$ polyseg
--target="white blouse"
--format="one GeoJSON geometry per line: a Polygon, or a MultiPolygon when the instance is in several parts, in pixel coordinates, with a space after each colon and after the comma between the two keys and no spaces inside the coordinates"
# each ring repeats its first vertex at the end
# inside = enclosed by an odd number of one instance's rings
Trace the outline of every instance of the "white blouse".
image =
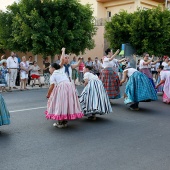
{"type": "Polygon", "coordinates": [[[62,68],[58,70],[56,70],[54,71],[50,78],[50,84],[59,84],[60,82],[67,81],[69,82],[69,79],[65,73],[62,68]]]}
{"type": "Polygon", "coordinates": [[[89,72],[87,72],[84,74],[84,78],[82,79],[87,80],[85,79],[90,80],[95,79],[95,80],[99,79],[98,76],[93,74],[89,72]]]}
{"type": "Polygon", "coordinates": [[[151,68],[151,64],[145,65],[142,63],[146,62],[142,59],[143,60],[140,60],[139,68],[141,69],[146,68],[151,68]]]}
{"type": "Polygon", "coordinates": [[[60,69],[65,73],[70,80],[73,81],[72,78],[72,69],[70,64],[69,71],[69,75],[66,73],[65,72],[65,66],[64,66],[60,69]]]}
{"type": "Polygon", "coordinates": [[[112,61],[111,60],[110,62],[108,57],[104,57],[103,62],[103,66],[102,64],[103,68],[112,67],[116,66],[114,65],[116,64],[112,61]]]}
{"type": "Polygon", "coordinates": [[[135,72],[139,70],[132,68],[128,68],[123,71],[123,72],[127,71],[127,76],[129,77],[135,72]]]}
{"type": "Polygon", "coordinates": [[[164,62],[163,61],[162,66],[164,66],[163,70],[167,70],[170,69],[170,65],[169,67],[168,63],[164,62]]]}
{"type": "MultiPolygon", "coordinates": [[[[25,69],[29,70],[27,69],[29,69],[29,64],[28,66],[27,62],[21,62],[20,65],[21,66],[25,69]]],[[[22,69],[21,68],[20,72],[25,73],[26,73],[26,71],[22,69]]]]}
{"type": "Polygon", "coordinates": [[[166,80],[169,76],[170,78],[170,71],[161,71],[160,74],[160,79],[162,80],[166,80]]]}

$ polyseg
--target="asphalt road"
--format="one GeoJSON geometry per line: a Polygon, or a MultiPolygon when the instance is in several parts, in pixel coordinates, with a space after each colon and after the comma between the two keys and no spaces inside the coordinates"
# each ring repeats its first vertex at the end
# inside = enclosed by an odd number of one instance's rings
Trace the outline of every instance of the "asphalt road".
{"type": "Polygon", "coordinates": [[[68,128],[62,129],[54,128],[52,125],[55,121],[45,119],[44,113],[47,101],[45,97],[47,89],[38,89],[40,90],[18,91],[3,94],[8,108],[11,112],[11,125],[0,127],[0,170],[170,170],[170,105],[163,104],[160,95],[158,101],[154,102],[140,104],[140,111],[130,111],[123,103],[123,99],[115,100],[113,105],[113,113],[108,115],[99,116],[96,121],[89,121],[85,118],[78,120],[69,122],[68,128]]]}

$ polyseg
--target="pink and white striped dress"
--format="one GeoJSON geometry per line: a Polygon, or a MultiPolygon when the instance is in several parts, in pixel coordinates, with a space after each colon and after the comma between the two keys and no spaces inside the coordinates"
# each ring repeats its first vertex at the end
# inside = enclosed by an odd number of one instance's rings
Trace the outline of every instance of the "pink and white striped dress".
{"type": "Polygon", "coordinates": [[[75,87],[69,80],[67,76],[63,71],[63,69],[58,69],[60,70],[55,70],[50,78],[50,84],[55,84],[55,86],[53,90],[47,103],[47,109],[45,113],[47,119],[60,120],[58,121],[67,120],[72,120],[80,118],[84,117],[83,116],[78,98],[75,87]]]}

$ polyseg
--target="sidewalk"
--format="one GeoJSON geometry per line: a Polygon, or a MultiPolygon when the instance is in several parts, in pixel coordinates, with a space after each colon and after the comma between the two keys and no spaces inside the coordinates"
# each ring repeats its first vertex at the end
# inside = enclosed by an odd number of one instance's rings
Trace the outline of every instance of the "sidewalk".
{"type": "Polygon", "coordinates": [[[32,87],[33,86],[28,85],[26,88],[28,89],[26,90],[20,90],[20,86],[15,86],[18,88],[16,89],[12,89],[12,91],[8,91],[9,89],[7,86],[6,90],[8,90],[4,92],[0,92],[1,93],[10,93],[14,91],[24,91],[31,90],[44,89],[48,89],[49,87],[44,85],[41,87],[38,86],[40,85],[36,85],[32,87]]]}

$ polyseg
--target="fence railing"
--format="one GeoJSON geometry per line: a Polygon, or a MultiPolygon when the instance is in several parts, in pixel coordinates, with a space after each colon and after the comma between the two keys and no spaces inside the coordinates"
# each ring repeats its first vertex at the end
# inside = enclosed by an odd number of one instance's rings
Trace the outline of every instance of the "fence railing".
{"type": "Polygon", "coordinates": [[[95,18],[93,21],[95,26],[104,26],[106,22],[110,22],[111,21],[111,17],[107,17],[109,18],[95,18]]]}

